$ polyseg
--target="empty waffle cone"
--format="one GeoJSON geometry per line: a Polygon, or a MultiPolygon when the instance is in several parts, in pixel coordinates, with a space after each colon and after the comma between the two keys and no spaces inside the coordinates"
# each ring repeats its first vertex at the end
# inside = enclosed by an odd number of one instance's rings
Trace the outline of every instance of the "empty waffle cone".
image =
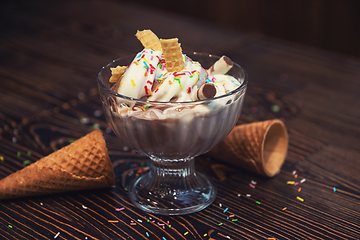
{"type": "Polygon", "coordinates": [[[277,119],[236,126],[228,136],[224,140],[208,153],[209,155],[224,161],[259,174],[269,177],[272,177],[278,174],[283,164],[287,153],[288,143],[288,137],[285,125],[277,119]]]}
{"type": "Polygon", "coordinates": [[[8,176],[0,181],[0,200],[16,198],[65,192],[108,187],[114,184],[115,178],[114,173],[103,136],[100,130],[97,129],[67,146],[12,174],[8,176]]]}

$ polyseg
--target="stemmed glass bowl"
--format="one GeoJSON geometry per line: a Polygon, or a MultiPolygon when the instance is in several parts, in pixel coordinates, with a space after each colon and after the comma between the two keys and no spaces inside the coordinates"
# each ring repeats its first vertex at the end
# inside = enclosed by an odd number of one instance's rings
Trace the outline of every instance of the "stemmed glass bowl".
{"type": "MultiPolygon", "coordinates": [[[[216,188],[206,176],[195,171],[194,158],[207,152],[225,138],[236,124],[242,108],[248,80],[245,70],[236,63],[227,74],[236,78],[239,82],[240,87],[225,95],[214,98],[189,102],[158,102],[132,98],[117,93],[112,90],[115,84],[109,82],[112,67],[128,65],[132,62],[134,56],[117,59],[104,66],[98,74],[98,82],[100,97],[106,117],[116,135],[125,143],[136,151],[145,155],[151,159],[151,166],[149,171],[138,178],[129,187],[129,196],[132,203],[139,208],[147,212],[163,215],[176,215],[187,214],[199,211],[210,205],[216,199],[216,188]]],[[[209,68],[220,57],[208,54],[195,52],[187,55],[192,59],[200,62],[205,69],[209,68]]]]}

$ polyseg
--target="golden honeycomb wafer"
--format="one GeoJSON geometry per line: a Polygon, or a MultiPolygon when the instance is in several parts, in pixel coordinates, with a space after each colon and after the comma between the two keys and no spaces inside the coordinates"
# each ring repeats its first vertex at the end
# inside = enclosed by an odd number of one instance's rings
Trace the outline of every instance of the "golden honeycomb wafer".
{"type": "Polygon", "coordinates": [[[126,70],[127,68],[127,66],[118,66],[114,68],[110,68],[112,75],[109,80],[109,82],[117,82],[119,81],[126,70]]]}
{"type": "Polygon", "coordinates": [[[161,51],[162,49],[159,38],[150,30],[144,30],[142,31],[137,31],[136,35],[135,35],[142,44],[143,45],[145,49],[151,49],[155,51],[161,51]]]}
{"type": "Polygon", "coordinates": [[[183,59],[182,50],[179,43],[178,42],[178,38],[174,38],[170,39],[161,39],[160,41],[162,48],[165,60],[167,72],[177,72],[181,71],[184,67],[184,63],[183,59]]]}

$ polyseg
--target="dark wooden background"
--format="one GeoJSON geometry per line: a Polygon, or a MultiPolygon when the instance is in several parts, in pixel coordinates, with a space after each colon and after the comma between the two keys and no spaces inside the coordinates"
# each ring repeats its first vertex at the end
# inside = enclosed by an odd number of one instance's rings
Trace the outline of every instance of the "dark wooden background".
{"type": "Polygon", "coordinates": [[[286,40],[301,44],[323,49],[356,57],[360,57],[360,2],[356,0],[306,0],[298,1],[276,0],[269,1],[263,0],[224,0],[220,1],[216,0],[201,0],[197,1],[189,0],[183,0],[181,5],[175,7],[172,1],[166,2],[159,0],[148,1],[146,0],[138,0],[134,2],[143,4],[150,8],[154,7],[167,11],[185,15],[189,18],[207,22],[222,27],[245,31],[286,40]]]}
{"type": "Polygon", "coordinates": [[[113,188],[27,198],[0,202],[0,239],[116,239],[149,239],[170,239],[307,239],[360,239],[360,214],[360,123],[360,63],[358,59],[247,32],[223,27],[161,9],[151,9],[147,6],[114,1],[37,1],[1,2],[0,12],[0,179],[24,167],[24,161],[34,162],[98,127],[103,131],[114,167],[117,181],[113,188]],[[135,153],[117,139],[108,127],[102,112],[95,78],[101,66],[116,58],[138,52],[143,48],[134,36],[136,30],[150,28],[161,38],[178,37],[185,52],[196,51],[227,55],[246,69],[249,76],[248,91],[239,124],[276,118],[283,119],[288,129],[290,139],[288,156],[280,174],[273,178],[265,178],[231,166],[206,156],[199,156],[196,161],[197,170],[210,176],[218,188],[218,196],[214,204],[200,212],[184,216],[164,217],[145,213],[135,208],[129,201],[126,190],[128,181],[141,170],[147,168],[147,159],[135,153]],[[307,180],[296,186],[288,185],[287,181],[300,181],[307,180]],[[248,185],[256,180],[255,189],[248,185]],[[137,226],[130,226],[131,221],[137,222],[137,226]],[[126,208],[118,213],[115,208],[126,208]],[[110,224],[108,220],[119,220],[110,224]],[[306,200],[301,202],[296,197],[306,200]]]}

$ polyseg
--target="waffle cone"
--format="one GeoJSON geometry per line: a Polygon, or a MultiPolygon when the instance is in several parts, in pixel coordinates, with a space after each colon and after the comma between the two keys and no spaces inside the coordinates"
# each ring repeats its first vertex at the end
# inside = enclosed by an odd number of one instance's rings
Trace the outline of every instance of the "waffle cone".
{"type": "Polygon", "coordinates": [[[162,51],[162,49],[159,38],[157,37],[155,33],[154,33],[150,30],[145,30],[141,31],[137,31],[136,35],[135,35],[142,44],[143,45],[145,49],[151,49],[155,51],[162,51]]]}
{"type": "Polygon", "coordinates": [[[42,158],[36,162],[8,176],[0,181],[0,200],[33,196],[73,191],[108,187],[114,184],[114,173],[103,136],[100,130],[97,129],[67,146],[47,156],[42,158]]]}
{"type": "Polygon", "coordinates": [[[174,38],[170,39],[160,39],[160,42],[162,47],[164,58],[165,58],[166,68],[168,72],[177,72],[181,71],[184,67],[184,63],[183,59],[182,50],[179,43],[177,38],[174,38]]]}
{"type": "Polygon", "coordinates": [[[209,155],[234,165],[268,177],[272,177],[278,174],[285,159],[287,153],[288,143],[288,137],[285,125],[278,119],[264,121],[236,126],[228,136],[224,140],[208,153],[209,155]]]}

